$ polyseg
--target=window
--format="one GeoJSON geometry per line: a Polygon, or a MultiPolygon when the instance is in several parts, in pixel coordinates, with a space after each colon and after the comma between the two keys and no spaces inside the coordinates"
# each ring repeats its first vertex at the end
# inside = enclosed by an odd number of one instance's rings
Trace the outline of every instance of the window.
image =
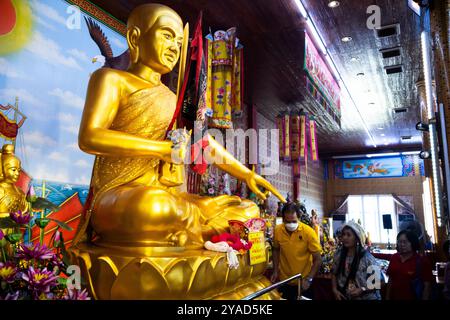
{"type": "Polygon", "coordinates": [[[370,238],[373,243],[388,243],[388,239],[391,244],[396,244],[397,226],[397,222],[393,198],[389,195],[353,195],[348,197],[348,213],[347,221],[353,220],[361,223],[366,232],[370,233],[370,238]],[[392,223],[392,229],[386,231],[383,227],[383,215],[390,215],[392,223]]]}

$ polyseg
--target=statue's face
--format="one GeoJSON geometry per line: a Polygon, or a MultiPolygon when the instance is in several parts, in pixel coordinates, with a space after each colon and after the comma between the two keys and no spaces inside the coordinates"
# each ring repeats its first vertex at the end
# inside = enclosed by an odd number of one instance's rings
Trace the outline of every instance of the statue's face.
{"type": "Polygon", "coordinates": [[[179,59],[183,37],[183,30],[181,20],[175,16],[169,15],[163,15],[158,18],[153,26],[144,34],[139,38],[139,55],[140,61],[151,68],[158,73],[163,74],[170,72],[174,67],[179,59]]]}
{"type": "Polygon", "coordinates": [[[20,162],[17,158],[13,158],[5,163],[4,163],[3,167],[3,171],[5,180],[12,183],[16,183],[18,181],[21,169],[20,162]]]}

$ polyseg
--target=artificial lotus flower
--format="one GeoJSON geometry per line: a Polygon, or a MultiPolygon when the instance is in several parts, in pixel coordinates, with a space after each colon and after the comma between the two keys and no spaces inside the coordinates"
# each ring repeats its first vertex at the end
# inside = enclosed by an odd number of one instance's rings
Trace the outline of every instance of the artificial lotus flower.
{"type": "Polygon", "coordinates": [[[61,232],[58,230],[56,230],[54,235],[53,242],[53,247],[58,248],[60,246],[62,238],[61,232]]]}
{"type": "Polygon", "coordinates": [[[41,270],[39,269],[34,269],[31,265],[26,272],[22,275],[22,279],[28,283],[28,289],[32,291],[34,298],[39,298],[42,293],[50,293],[50,288],[57,285],[57,281],[58,277],[51,271],[49,271],[45,268],[41,270]]]}
{"type": "Polygon", "coordinates": [[[84,290],[77,289],[71,290],[73,289],[68,289],[66,294],[64,295],[63,299],[66,300],[90,300],[90,296],[89,298],[88,293],[85,288],[84,290]]]}
{"type": "Polygon", "coordinates": [[[31,185],[27,193],[27,200],[30,201],[36,198],[36,194],[33,186],[31,185]]]}
{"type": "Polygon", "coordinates": [[[0,297],[0,301],[3,300],[18,300],[19,296],[19,291],[16,291],[16,292],[12,294],[8,293],[4,298],[1,296],[0,297]]]}
{"type": "Polygon", "coordinates": [[[14,265],[14,264],[10,262],[2,263],[0,261],[0,279],[8,283],[11,283],[15,281],[15,277],[17,273],[17,269],[14,265]]]}
{"type": "Polygon", "coordinates": [[[10,218],[15,222],[20,225],[25,225],[29,223],[31,219],[31,214],[27,212],[23,213],[19,209],[19,211],[10,213],[10,218]]]}
{"type": "Polygon", "coordinates": [[[26,260],[30,260],[34,259],[39,260],[53,260],[55,256],[51,249],[48,248],[45,244],[43,245],[37,244],[39,243],[33,244],[34,243],[29,244],[25,244],[21,243],[19,248],[17,252],[17,258],[26,260]]]}

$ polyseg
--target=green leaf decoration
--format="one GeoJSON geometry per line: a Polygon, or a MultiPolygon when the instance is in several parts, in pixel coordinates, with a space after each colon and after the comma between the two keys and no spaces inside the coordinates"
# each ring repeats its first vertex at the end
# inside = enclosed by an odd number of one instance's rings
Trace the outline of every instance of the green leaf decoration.
{"type": "Polygon", "coordinates": [[[35,194],[34,196],[28,196],[26,197],[27,201],[32,202],[30,203],[34,204],[34,202],[36,202],[38,198],[35,194]]]}
{"type": "Polygon", "coordinates": [[[52,211],[56,211],[60,208],[58,206],[54,204],[50,201],[46,199],[41,197],[37,197],[35,201],[33,203],[33,209],[39,210],[43,210],[46,209],[52,211]]]}
{"type": "Polygon", "coordinates": [[[14,244],[20,241],[22,237],[22,234],[20,233],[16,233],[12,234],[9,234],[4,237],[8,240],[9,243],[14,244]]]}
{"type": "Polygon", "coordinates": [[[6,246],[8,242],[7,242],[6,238],[4,238],[0,240],[0,248],[2,248],[6,246]]]}
{"type": "Polygon", "coordinates": [[[37,225],[42,229],[46,227],[50,221],[50,219],[46,218],[37,218],[35,221],[36,225],[37,225]]]}
{"type": "Polygon", "coordinates": [[[14,228],[19,226],[9,217],[3,217],[5,218],[0,218],[0,228],[5,229],[10,228],[14,228]]]}
{"type": "Polygon", "coordinates": [[[74,229],[72,228],[65,223],[55,219],[49,218],[45,218],[52,221],[56,223],[57,225],[63,229],[68,230],[66,231],[71,231],[74,229]]]}
{"type": "Polygon", "coordinates": [[[59,285],[66,286],[67,280],[67,279],[60,277],[59,276],[58,280],[57,280],[59,285]]]}

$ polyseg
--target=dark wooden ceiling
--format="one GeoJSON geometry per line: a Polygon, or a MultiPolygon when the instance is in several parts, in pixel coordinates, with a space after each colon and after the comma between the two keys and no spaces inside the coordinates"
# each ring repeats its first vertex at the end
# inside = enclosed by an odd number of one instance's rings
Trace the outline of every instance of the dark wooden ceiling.
{"type": "MultiPolygon", "coordinates": [[[[319,149],[322,156],[355,153],[417,150],[421,145],[420,135],[415,129],[415,124],[419,119],[418,95],[414,87],[421,74],[419,18],[407,5],[407,0],[342,0],[338,8],[328,8],[328,0],[302,0],[305,6],[323,37],[328,49],[352,96],[359,111],[346,99],[342,106],[342,128],[327,126],[319,120],[319,149]],[[369,16],[366,12],[367,7],[375,4],[381,8],[381,26],[399,24],[400,34],[377,39],[375,31],[367,28],[366,23],[369,16]],[[399,57],[383,59],[380,50],[399,46],[401,53],[399,57]],[[385,66],[402,65],[403,72],[389,75],[385,71],[385,66]],[[407,113],[394,114],[393,108],[408,107],[407,113]],[[376,149],[362,123],[363,119],[376,144],[376,149]],[[354,39],[346,44],[340,40],[346,35],[354,39]],[[400,136],[412,136],[410,140],[402,140],[400,136]]],[[[304,29],[304,21],[293,0],[160,0],[155,1],[169,6],[179,13],[182,18],[193,26],[200,10],[203,10],[205,35],[210,27],[213,31],[237,26],[238,36],[245,47],[246,101],[256,104],[258,111],[272,120],[279,112],[290,108],[307,107],[311,101],[306,93],[301,81],[303,48],[298,45],[304,29]]],[[[90,0],[121,21],[125,22],[131,10],[139,4],[153,2],[144,0],[90,0]]]]}

